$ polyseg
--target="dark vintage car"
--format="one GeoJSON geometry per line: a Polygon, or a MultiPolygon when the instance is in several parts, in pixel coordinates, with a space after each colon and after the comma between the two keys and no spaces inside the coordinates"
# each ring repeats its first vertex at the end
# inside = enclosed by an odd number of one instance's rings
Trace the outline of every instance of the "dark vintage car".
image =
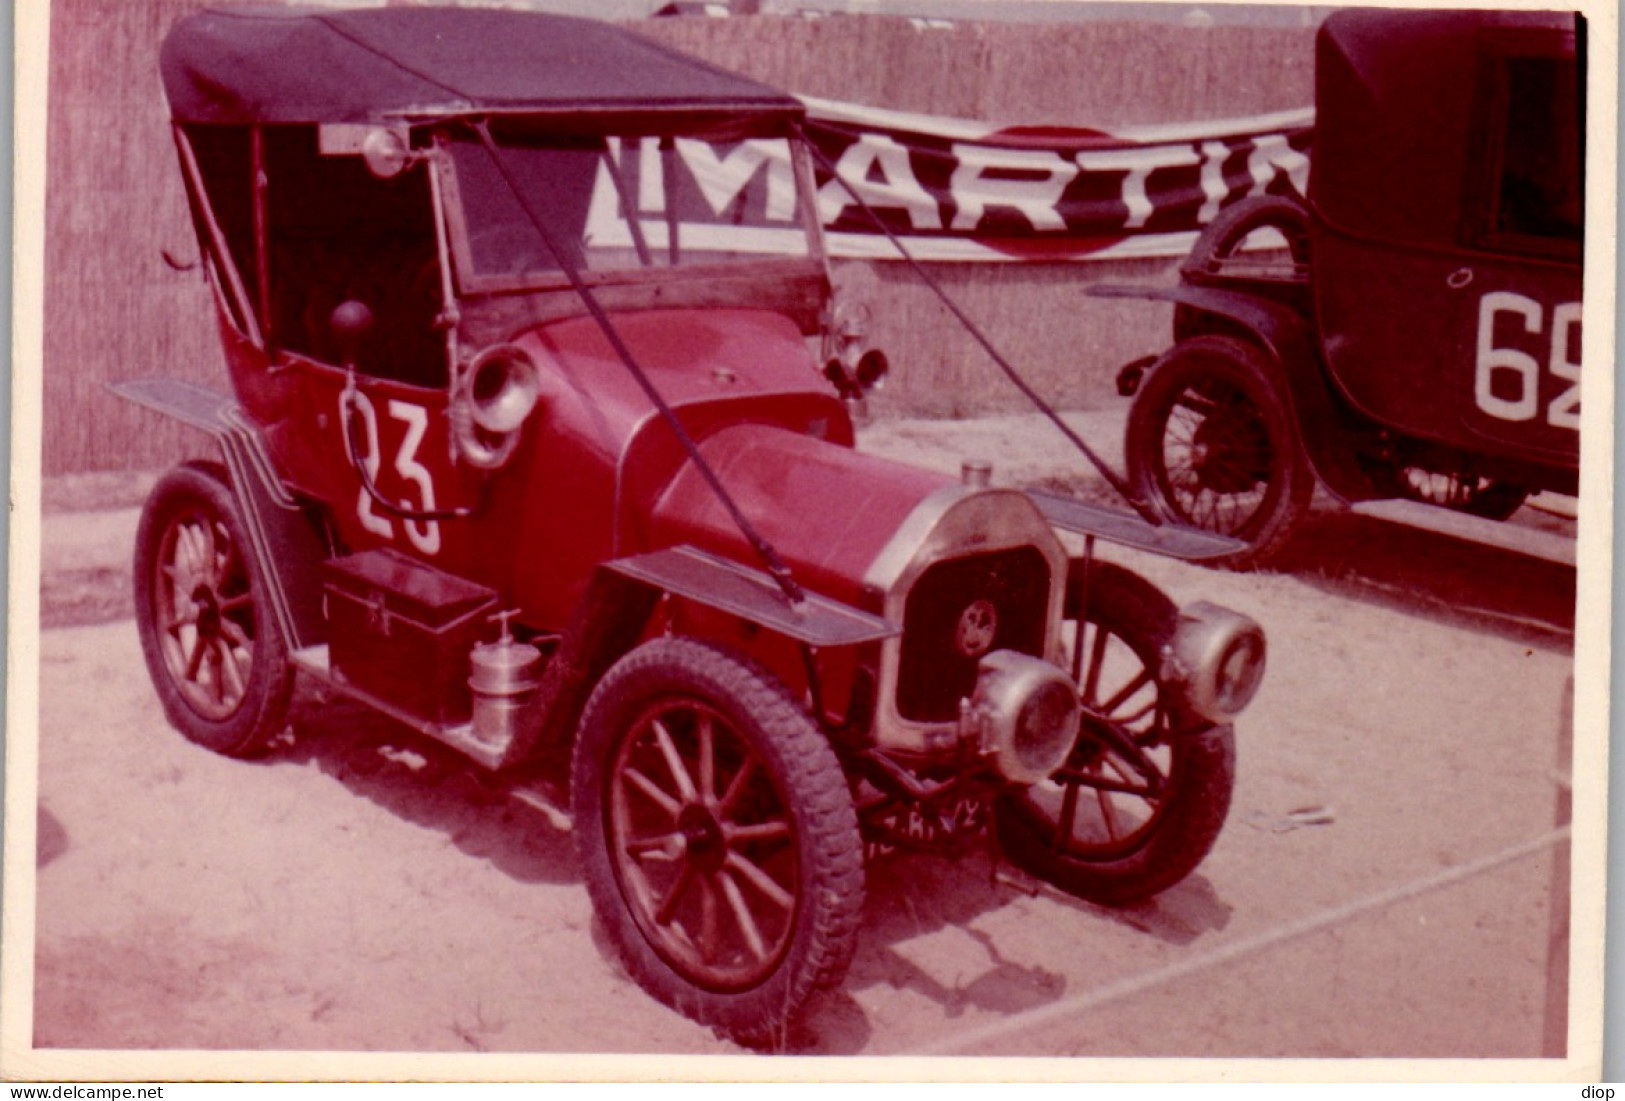
{"type": "Polygon", "coordinates": [[[868,857],[901,849],[954,847],[991,834],[1011,862],[1069,893],[1122,905],[1180,882],[1215,843],[1232,794],[1235,718],[1262,677],[1264,636],[1247,618],[1203,602],[1182,609],[1133,572],[1095,557],[1096,536],[1186,555],[1224,551],[1229,542],[1063,501],[1045,506],[1085,536],[1087,554],[1069,558],[1050,518],[1023,492],[990,487],[975,464],[961,480],[855,452],[851,410],[878,361],[832,306],[797,99],[595,22],[504,10],[394,7],[329,14],[197,14],[175,25],[161,55],[173,131],[230,377],[230,394],[165,377],[118,383],[119,394],[201,429],[218,456],[169,471],[145,505],[135,558],[140,642],[168,719],[191,740],[228,755],[263,753],[288,726],[293,679],[305,675],[463,753],[495,783],[533,800],[566,786],[585,879],[606,934],[639,984],[686,1015],[749,1043],[773,1039],[817,988],[840,984],[855,947],[868,857]]]}
{"type": "Polygon", "coordinates": [[[1584,29],[1574,14],[1348,10],[1326,19],[1316,46],[1316,122],[1308,194],[1255,194],[1224,210],[1201,234],[1173,288],[1095,287],[1100,295],[1153,297],[1175,302],[1174,345],[1159,357],[1130,364],[1119,376],[1119,390],[1134,395],[1125,441],[1130,481],[1141,500],[1173,520],[1244,539],[1248,547],[1221,560],[1236,566],[1259,563],[1281,548],[1306,513],[1317,481],[1345,502],[1406,497],[1493,519],[1506,519],[1533,490],[1576,494],[1580,416],[1581,270],[1583,227],[1584,29]]]}

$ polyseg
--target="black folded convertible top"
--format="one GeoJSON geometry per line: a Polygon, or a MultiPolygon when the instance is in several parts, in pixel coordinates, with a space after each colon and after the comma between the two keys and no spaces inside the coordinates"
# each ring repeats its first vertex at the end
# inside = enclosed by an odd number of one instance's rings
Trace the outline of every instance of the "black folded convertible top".
{"type": "Polygon", "coordinates": [[[177,22],[165,41],[160,61],[172,117],[183,123],[241,123],[378,122],[402,118],[417,120],[485,113],[695,114],[714,117],[739,116],[800,117],[802,105],[785,93],[658,46],[618,27],[586,19],[502,9],[395,7],[351,11],[207,10],[177,22]]]}

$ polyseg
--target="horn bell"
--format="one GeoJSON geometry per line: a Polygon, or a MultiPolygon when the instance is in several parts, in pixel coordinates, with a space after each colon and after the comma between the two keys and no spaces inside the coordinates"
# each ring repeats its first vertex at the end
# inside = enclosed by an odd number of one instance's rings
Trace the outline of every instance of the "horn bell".
{"type": "Polygon", "coordinates": [[[506,435],[515,431],[522,425],[538,403],[541,388],[537,368],[525,350],[511,344],[500,344],[483,350],[470,363],[467,373],[467,393],[471,418],[482,431],[498,435],[506,435]]]}

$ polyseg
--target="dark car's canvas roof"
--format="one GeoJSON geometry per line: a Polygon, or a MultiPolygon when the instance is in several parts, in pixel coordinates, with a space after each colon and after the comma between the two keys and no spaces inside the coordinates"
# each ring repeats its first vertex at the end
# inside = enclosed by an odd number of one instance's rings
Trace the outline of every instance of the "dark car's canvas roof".
{"type": "Polygon", "coordinates": [[[207,10],[179,21],[165,40],[160,64],[172,116],[182,123],[378,122],[402,116],[425,119],[475,113],[685,113],[712,116],[800,116],[801,104],[785,93],[664,48],[610,24],[559,15],[498,9],[396,7],[348,11],[237,9],[207,10]]]}

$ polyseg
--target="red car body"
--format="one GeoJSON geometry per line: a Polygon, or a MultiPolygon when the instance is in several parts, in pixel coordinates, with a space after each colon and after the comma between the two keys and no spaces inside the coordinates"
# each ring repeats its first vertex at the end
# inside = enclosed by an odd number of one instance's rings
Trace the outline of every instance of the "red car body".
{"type": "Polygon", "coordinates": [[[1233,777],[1233,726],[1263,673],[1263,634],[1246,618],[1206,604],[1184,610],[1122,567],[1093,560],[1094,535],[1209,549],[1216,543],[1076,503],[1091,554],[1072,561],[1034,498],[856,452],[851,411],[876,364],[850,330],[821,332],[832,306],[794,99],[598,23],[508,11],[392,7],[355,13],[194,15],[171,32],[162,59],[181,161],[226,353],[231,395],[163,379],[121,383],[118,392],[210,433],[222,462],[178,467],[154,489],[138,537],[136,579],[142,646],[167,715],[191,739],[230,755],[264,751],[286,725],[293,674],[310,676],[464,753],[496,783],[542,799],[567,775],[586,882],[616,948],[639,983],[684,1013],[748,1042],[770,1041],[818,988],[840,982],[858,929],[865,849],[957,846],[993,828],[1014,862],[1080,896],[1124,903],[1172,886],[1198,864],[1220,831],[1233,777]]]}

